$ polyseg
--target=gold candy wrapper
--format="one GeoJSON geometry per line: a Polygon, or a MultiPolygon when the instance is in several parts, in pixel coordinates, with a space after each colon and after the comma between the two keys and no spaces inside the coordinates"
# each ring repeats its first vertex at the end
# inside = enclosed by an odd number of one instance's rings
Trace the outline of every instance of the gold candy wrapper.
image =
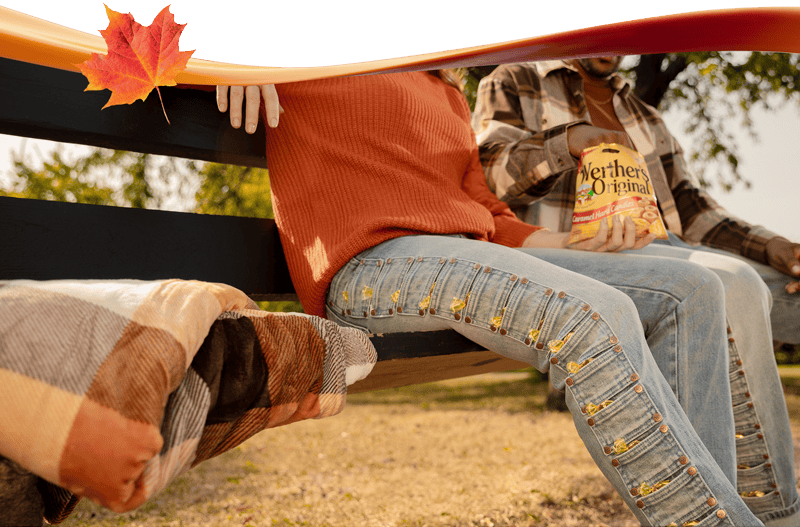
{"type": "Polygon", "coordinates": [[[641,238],[652,232],[658,238],[667,239],[667,232],[657,205],[646,164],[641,154],[621,145],[605,143],[583,150],[576,179],[576,197],[569,243],[573,243],[592,238],[597,234],[601,221],[607,221],[611,233],[612,217],[619,214],[621,221],[626,216],[631,216],[636,226],[636,237],[641,238]]]}

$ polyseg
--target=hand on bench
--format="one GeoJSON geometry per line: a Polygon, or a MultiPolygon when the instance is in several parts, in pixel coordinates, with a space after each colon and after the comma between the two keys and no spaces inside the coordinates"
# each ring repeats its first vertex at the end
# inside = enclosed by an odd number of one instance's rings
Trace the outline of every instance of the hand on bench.
{"type": "Polygon", "coordinates": [[[217,86],[216,94],[218,109],[222,112],[227,111],[230,106],[230,113],[231,125],[237,129],[241,126],[242,112],[242,102],[245,101],[245,131],[250,134],[256,131],[258,122],[260,103],[260,94],[264,98],[266,113],[266,123],[273,128],[278,126],[280,113],[284,112],[280,106],[277,93],[273,84],[258,86],[231,86],[223,85],[217,86]],[[230,89],[230,105],[228,99],[229,87],[230,89]]]}

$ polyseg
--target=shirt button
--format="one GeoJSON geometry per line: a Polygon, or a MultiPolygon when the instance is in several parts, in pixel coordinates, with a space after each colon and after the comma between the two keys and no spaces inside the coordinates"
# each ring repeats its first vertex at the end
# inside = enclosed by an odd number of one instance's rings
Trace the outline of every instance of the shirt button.
{"type": "Polygon", "coordinates": [[[590,427],[595,425],[595,423],[594,419],[590,418],[587,421],[588,426],[590,426],[590,427]]]}
{"type": "Polygon", "coordinates": [[[372,311],[370,312],[373,317],[376,313],[376,310],[372,309],[374,310],[370,310],[372,311]]]}
{"type": "Polygon", "coordinates": [[[692,476],[696,474],[697,472],[697,471],[696,467],[690,467],[687,469],[687,473],[692,476]]]}
{"type": "Polygon", "coordinates": [[[514,274],[510,276],[509,280],[512,282],[516,281],[518,278],[518,276],[514,274]]]}
{"type": "Polygon", "coordinates": [[[524,342],[526,345],[530,345],[532,341],[531,340],[530,338],[525,338],[524,342]]]}
{"type": "Polygon", "coordinates": [[[610,343],[615,344],[619,343],[618,342],[618,338],[617,337],[612,335],[609,339],[610,343]]]}
{"type": "Polygon", "coordinates": [[[742,370],[739,370],[738,372],[739,376],[744,376],[745,374],[746,373],[742,370]]]}
{"type": "Polygon", "coordinates": [[[728,340],[729,343],[733,343],[735,342],[735,338],[731,337],[728,340]]]}
{"type": "Polygon", "coordinates": [[[454,315],[454,319],[456,320],[460,320],[461,319],[461,315],[459,313],[455,313],[454,315]]]}
{"type": "Polygon", "coordinates": [[[591,315],[591,318],[596,321],[599,320],[600,316],[599,313],[595,312],[591,315]]]}
{"type": "Polygon", "coordinates": [[[622,350],[622,346],[618,345],[616,345],[613,349],[616,353],[620,353],[622,350]]]}
{"type": "Polygon", "coordinates": [[[386,261],[387,264],[391,264],[392,262],[392,258],[388,258],[386,261]]]}
{"type": "Polygon", "coordinates": [[[549,288],[547,288],[544,294],[547,296],[551,295],[553,293],[553,289],[549,288]]]}
{"type": "Polygon", "coordinates": [[[394,311],[391,307],[388,311],[388,314],[391,315],[395,312],[394,311]]]}
{"type": "Polygon", "coordinates": [[[662,416],[659,414],[657,413],[652,416],[654,422],[659,422],[662,420],[662,416]]]}
{"type": "Polygon", "coordinates": [[[454,257],[450,259],[450,263],[453,264],[455,264],[457,261],[458,260],[454,257]]]}
{"type": "Polygon", "coordinates": [[[688,463],[688,458],[685,456],[681,456],[679,459],[679,463],[683,465],[689,464],[688,463]]]}
{"type": "Polygon", "coordinates": [[[640,394],[643,392],[643,388],[641,385],[637,385],[634,387],[634,391],[639,394],[640,394]]]}
{"type": "Polygon", "coordinates": [[[635,373],[630,376],[630,378],[631,382],[635,382],[638,381],[639,377],[638,374],[635,373]]]}
{"type": "Polygon", "coordinates": [[[718,510],[716,513],[717,517],[721,519],[726,517],[726,512],[723,510],[718,510]]]}
{"type": "Polygon", "coordinates": [[[397,311],[398,313],[402,313],[402,306],[398,306],[397,309],[397,311]]]}
{"type": "Polygon", "coordinates": [[[407,264],[408,262],[409,264],[413,262],[414,260],[414,258],[413,257],[409,257],[407,260],[407,264]]]}
{"type": "Polygon", "coordinates": [[[492,268],[488,266],[484,268],[484,273],[488,273],[487,274],[491,272],[492,270],[492,268]]]}
{"type": "Polygon", "coordinates": [[[347,309],[347,315],[351,315],[352,313],[351,309],[347,309]]]}
{"type": "Polygon", "coordinates": [[[382,262],[380,261],[378,261],[377,264],[378,267],[381,267],[382,266],[382,262]]]}
{"type": "Polygon", "coordinates": [[[574,380],[572,378],[568,377],[565,382],[568,386],[572,386],[574,384],[574,380]]]}
{"type": "Polygon", "coordinates": [[[617,467],[621,464],[620,463],[617,459],[613,459],[611,463],[613,465],[611,466],[617,467]]]}
{"type": "Polygon", "coordinates": [[[367,311],[364,311],[363,314],[364,317],[366,318],[368,315],[367,311]]]}
{"type": "Polygon", "coordinates": [[[585,312],[590,310],[591,308],[589,304],[585,304],[582,306],[582,310],[585,311],[585,312]]]}
{"type": "Polygon", "coordinates": [[[423,309],[420,309],[418,312],[418,313],[420,316],[424,316],[425,312],[423,309]]]}
{"type": "Polygon", "coordinates": [[[436,312],[435,308],[430,308],[429,310],[430,314],[435,315],[436,313],[436,312]]]}
{"type": "Polygon", "coordinates": [[[442,258],[444,257],[440,258],[439,263],[442,264],[446,263],[446,258],[442,258]]]}
{"type": "Polygon", "coordinates": [[[663,425],[661,425],[661,427],[659,429],[660,432],[665,434],[669,431],[669,427],[665,424],[663,425]]]}
{"type": "Polygon", "coordinates": [[[481,265],[476,263],[473,267],[474,267],[475,270],[479,270],[481,267],[481,265]]]}
{"type": "Polygon", "coordinates": [[[543,349],[544,345],[544,343],[542,342],[537,342],[536,346],[535,347],[540,350],[543,349]]]}
{"type": "Polygon", "coordinates": [[[501,328],[499,332],[503,336],[507,334],[507,330],[503,328],[501,328]]]}
{"type": "Polygon", "coordinates": [[[565,298],[566,294],[564,291],[562,291],[558,293],[558,297],[562,299],[565,298]]]}
{"type": "Polygon", "coordinates": [[[643,501],[641,500],[637,500],[636,504],[639,509],[644,508],[645,505],[643,501]]]}
{"type": "Polygon", "coordinates": [[[636,496],[639,495],[639,489],[636,487],[634,487],[630,489],[630,493],[632,496],[636,496]]]}
{"type": "Polygon", "coordinates": [[[493,325],[492,326],[491,324],[490,329],[492,332],[496,332],[497,331],[497,327],[493,325]]]}
{"type": "Polygon", "coordinates": [[[329,307],[333,307],[333,302],[331,301],[328,302],[329,307]]]}
{"type": "Polygon", "coordinates": [[[465,322],[465,323],[470,324],[472,321],[471,317],[468,316],[464,318],[465,322]]]}
{"type": "Polygon", "coordinates": [[[708,498],[706,502],[708,506],[712,506],[716,505],[717,502],[715,498],[711,497],[709,498],[708,498]]]}
{"type": "Polygon", "coordinates": [[[552,357],[550,360],[551,364],[558,364],[559,360],[557,357],[552,357]]]}
{"type": "Polygon", "coordinates": [[[420,257],[417,257],[417,262],[421,262],[423,261],[423,257],[422,256],[418,256],[420,257]]]}
{"type": "Polygon", "coordinates": [[[604,453],[608,455],[609,454],[611,454],[613,450],[610,446],[605,446],[604,449],[604,453]]]}

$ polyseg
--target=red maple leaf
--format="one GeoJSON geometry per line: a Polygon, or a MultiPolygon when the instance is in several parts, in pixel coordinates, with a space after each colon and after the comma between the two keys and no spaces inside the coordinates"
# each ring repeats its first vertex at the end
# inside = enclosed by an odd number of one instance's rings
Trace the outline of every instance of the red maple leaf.
{"type": "Polygon", "coordinates": [[[168,6],[157,15],[150,26],[145,27],[135,21],[132,15],[115,12],[106,6],[109,23],[108,27],[100,32],[106,42],[108,49],[107,55],[92,54],[92,58],[78,66],[90,83],[84,91],[110,89],[112,94],[109,100],[103,108],[114,105],[130,104],[139,99],[145,100],[154,87],[160,93],[157,86],[175,86],[175,76],[185,69],[188,61],[194,51],[179,52],[178,42],[185,25],[176,24],[168,6]]]}

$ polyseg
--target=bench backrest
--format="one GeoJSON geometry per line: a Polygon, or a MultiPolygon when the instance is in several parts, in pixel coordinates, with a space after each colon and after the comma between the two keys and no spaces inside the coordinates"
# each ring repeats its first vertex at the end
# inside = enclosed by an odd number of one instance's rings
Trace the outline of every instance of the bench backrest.
{"type": "MultiPolygon", "coordinates": [[[[296,299],[273,219],[218,216],[52,202],[0,197],[0,279],[107,279],[124,278],[153,279],[182,278],[224,283],[237,287],[256,300],[296,299]]],[[[266,167],[264,129],[253,135],[231,128],[227,115],[218,112],[213,91],[161,88],[164,105],[172,123],[167,125],[157,96],[152,95],[144,102],[100,110],[107,100],[108,92],[83,92],[88,81],[80,74],[0,58],[0,133],[111,148],[256,167],[266,167]]],[[[485,350],[452,330],[372,336],[380,360],[370,376],[351,387],[351,393],[524,367],[522,363],[506,359],[485,350]]]]}

